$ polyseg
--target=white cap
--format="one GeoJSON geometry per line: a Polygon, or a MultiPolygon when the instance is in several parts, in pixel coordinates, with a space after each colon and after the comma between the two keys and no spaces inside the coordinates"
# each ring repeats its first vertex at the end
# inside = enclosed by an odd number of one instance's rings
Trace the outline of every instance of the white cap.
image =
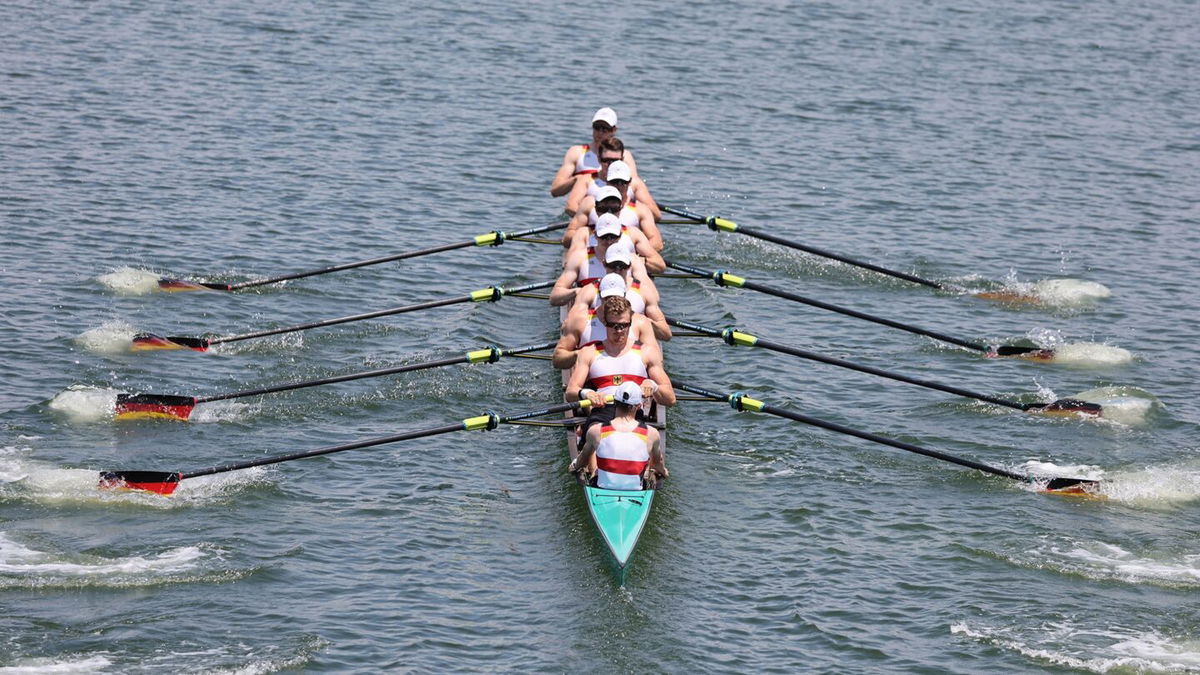
{"type": "Polygon", "coordinates": [[[621,235],[622,229],[619,218],[613,214],[602,214],[597,219],[595,230],[595,234],[597,238],[609,234],[621,235]]]}
{"type": "Polygon", "coordinates": [[[612,127],[617,127],[617,115],[613,109],[608,107],[604,107],[598,110],[597,110],[593,117],[592,122],[602,121],[612,127]]]}
{"type": "Polygon", "coordinates": [[[627,238],[622,238],[607,248],[605,260],[606,263],[623,262],[631,265],[634,252],[632,241],[627,238]]]}
{"type": "Polygon", "coordinates": [[[611,273],[606,275],[600,280],[599,287],[599,297],[603,298],[611,296],[624,296],[626,289],[625,279],[620,274],[611,273]]]}
{"type": "Polygon", "coordinates": [[[643,401],[643,393],[640,385],[632,381],[626,381],[621,383],[613,394],[615,402],[630,405],[640,405],[643,401]]]}
{"type": "Polygon", "coordinates": [[[629,166],[621,160],[613,161],[609,166],[606,181],[622,180],[631,181],[632,175],[629,166]]]}
{"type": "MultiPolygon", "coordinates": [[[[610,198],[622,199],[621,195],[617,188],[609,185],[605,185],[598,190],[594,200],[595,204],[610,198]]],[[[610,176],[611,174],[611,167],[610,169],[610,176]]]]}

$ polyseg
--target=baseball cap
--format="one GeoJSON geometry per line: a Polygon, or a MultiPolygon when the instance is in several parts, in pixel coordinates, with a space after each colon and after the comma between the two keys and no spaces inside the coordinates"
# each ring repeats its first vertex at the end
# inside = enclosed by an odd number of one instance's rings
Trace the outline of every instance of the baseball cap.
{"type": "Polygon", "coordinates": [[[603,107],[596,111],[591,122],[603,121],[610,126],[615,127],[617,126],[617,115],[613,109],[608,107],[603,107]]]}
{"type": "Polygon", "coordinates": [[[632,177],[631,171],[628,165],[621,160],[610,163],[606,179],[608,181],[620,180],[630,181],[632,177]]]}
{"type": "Polygon", "coordinates": [[[610,234],[620,235],[623,231],[618,217],[613,214],[602,214],[597,219],[595,229],[595,234],[598,238],[605,235],[610,234]]]}
{"type": "Polygon", "coordinates": [[[606,275],[600,280],[599,287],[599,296],[602,298],[617,295],[623,296],[626,290],[626,286],[624,278],[620,275],[611,273],[606,275]]]}
{"type": "Polygon", "coordinates": [[[631,405],[640,405],[643,401],[643,393],[640,385],[632,381],[624,381],[616,390],[613,395],[616,402],[631,405]]]}

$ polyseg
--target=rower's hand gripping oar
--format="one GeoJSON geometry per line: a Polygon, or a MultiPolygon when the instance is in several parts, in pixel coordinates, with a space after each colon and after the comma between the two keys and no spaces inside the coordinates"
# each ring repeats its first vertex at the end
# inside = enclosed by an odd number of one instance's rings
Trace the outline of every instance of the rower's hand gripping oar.
{"type": "Polygon", "coordinates": [[[764,231],[742,226],[730,220],[714,216],[705,216],[681,209],[660,205],[661,210],[697,222],[706,224],[713,231],[735,232],[768,241],[861,268],[940,290],[962,290],[910,274],[893,270],[774,235],[764,231]]]}
{"type": "Polygon", "coordinates": [[[221,465],[186,472],[134,471],[103,471],[99,473],[99,487],[103,489],[123,489],[147,491],[165,495],[171,495],[182,480],[323,455],[467,430],[493,430],[501,424],[517,423],[522,420],[573,410],[587,408],[590,404],[585,401],[557,405],[542,409],[506,415],[489,412],[483,415],[465,419],[457,423],[428,429],[407,432],[310,450],[221,465]]]}
{"type": "Polygon", "coordinates": [[[410,305],[276,329],[272,329],[228,337],[206,338],[175,336],[163,337],[143,332],[134,336],[131,349],[137,351],[173,349],[188,349],[204,352],[214,345],[336,325],[349,322],[364,320],[468,302],[495,302],[508,295],[514,295],[534,290],[552,287],[555,282],[551,281],[509,288],[494,286],[478,290],[464,296],[410,305]]]}
{"type": "Polygon", "coordinates": [[[676,382],[674,387],[716,401],[728,401],[735,410],[761,412],[792,420],[951,463],[1020,482],[1037,486],[1039,491],[1066,495],[1099,496],[1101,483],[1097,480],[1019,474],[1011,471],[870,433],[805,415],[771,405],[738,392],[726,394],[676,382]]]}
{"type": "Polygon", "coordinates": [[[666,266],[704,278],[709,278],[719,286],[745,288],[804,304],[928,337],[984,353],[988,358],[1018,356],[1029,359],[1047,361],[1053,359],[1054,351],[1035,347],[999,346],[990,346],[892,320],[812,299],[793,293],[750,281],[742,277],[728,273],[723,270],[710,271],[671,261],[666,261],[666,266]]]}
{"type": "Polygon", "coordinates": [[[474,246],[498,246],[509,240],[565,228],[570,221],[561,221],[549,225],[512,232],[494,231],[479,235],[470,240],[356,262],[262,279],[247,281],[233,284],[202,282],[165,278],[158,279],[159,290],[169,292],[204,290],[235,291],[285,281],[332,273],[352,269],[424,256],[474,246]]]}
{"type": "Polygon", "coordinates": [[[231,393],[201,397],[139,393],[118,395],[115,410],[115,419],[122,420],[156,418],[187,421],[197,404],[268,394],[368,378],[378,377],[465,363],[496,363],[504,356],[516,356],[554,348],[558,342],[552,341],[542,344],[512,348],[503,348],[495,346],[470,351],[460,356],[389,368],[379,369],[231,393]]]}
{"type": "Polygon", "coordinates": [[[1050,414],[1080,414],[1100,416],[1103,410],[1100,405],[1076,399],[1061,399],[1048,403],[1021,403],[974,392],[957,387],[912,377],[831,357],[764,339],[732,328],[718,329],[666,316],[667,322],[673,326],[687,329],[713,337],[718,337],[731,346],[752,346],[774,351],[911,384],[1003,406],[1022,411],[1050,414]]]}

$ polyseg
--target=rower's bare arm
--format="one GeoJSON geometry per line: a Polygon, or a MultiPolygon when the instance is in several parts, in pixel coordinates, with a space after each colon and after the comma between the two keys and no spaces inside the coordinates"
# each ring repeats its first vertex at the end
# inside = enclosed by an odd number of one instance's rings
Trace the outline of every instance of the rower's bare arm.
{"type": "Polygon", "coordinates": [[[573,473],[587,466],[590,470],[591,459],[594,454],[600,439],[601,429],[601,425],[597,424],[593,424],[588,430],[583,445],[578,456],[569,465],[568,470],[573,473]]]}
{"type": "Polygon", "coordinates": [[[661,251],[664,244],[660,230],[653,217],[651,211],[647,208],[643,208],[640,203],[637,208],[641,230],[656,251],[661,251]]]}
{"type": "Polygon", "coordinates": [[[581,177],[577,178],[570,192],[567,197],[565,205],[565,210],[568,215],[573,216],[578,212],[582,201],[588,196],[588,188],[591,180],[581,177]]]}
{"type": "Polygon", "coordinates": [[[552,364],[554,368],[561,370],[565,370],[574,366],[577,358],[578,334],[569,327],[564,324],[563,333],[559,341],[556,345],[552,357],[552,364]]]}
{"type": "Polygon", "coordinates": [[[647,316],[635,314],[631,319],[637,328],[636,339],[641,343],[643,352],[653,352],[661,355],[661,347],[656,336],[656,328],[654,324],[647,316]]]}
{"type": "Polygon", "coordinates": [[[660,354],[648,354],[647,374],[658,386],[652,397],[661,405],[672,406],[676,405],[676,396],[669,378],[663,367],[660,354]]]}
{"type": "MultiPolygon", "coordinates": [[[[588,206],[586,210],[582,210],[576,213],[571,219],[563,236],[563,245],[569,248],[577,238],[577,233],[582,230],[587,231],[587,215],[590,211],[592,207],[588,206]]],[[[591,201],[591,197],[585,197],[585,202],[591,201]]],[[[587,206],[586,203],[580,206],[587,206]]]]}
{"type": "Polygon", "coordinates": [[[659,274],[666,270],[666,264],[659,252],[652,247],[650,243],[643,234],[631,229],[630,232],[638,232],[632,238],[635,245],[635,250],[643,259],[645,269],[651,273],[659,274]]]}
{"type": "Polygon", "coordinates": [[[636,162],[631,151],[626,149],[624,153],[623,159],[630,169],[631,176],[635,178],[639,176],[637,168],[636,162]]]}
{"type": "Polygon", "coordinates": [[[657,303],[652,304],[647,302],[644,314],[647,319],[652,325],[654,337],[658,340],[669,341],[673,335],[671,328],[666,319],[665,315],[657,303]]]}
{"type": "Polygon", "coordinates": [[[657,429],[650,427],[648,430],[647,439],[650,445],[650,468],[656,473],[663,478],[669,477],[669,472],[665,465],[665,454],[662,447],[661,436],[657,429]]]}
{"type": "Polygon", "coordinates": [[[661,221],[662,215],[660,209],[643,180],[637,179],[634,189],[637,201],[641,205],[645,205],[651,213],[655,222],[661,221]]]}
{"type": "Polygon", "coordinates": [[[554,178],[550,187],[550,194],[554,197],[560,197],[568,193],[574,184],[575,180],[574,172],[576,163],[583,151],[581,146],[573,146],[565,153],[563,161],[554,178]]]}
{"type": "Polygon", "coordinates": [[[578,266],[571,264],[572,260],[568,260],[568,264],[560,275],[551,291],[549,301],[552,306],[561,306],[573,302],[576,292],[575,284],[578,278],[578,266]]]}
{"type": "MultiPolygon", "coordinates": [[[[592,354],[577,352],[575,363],[565,386],[564,396],[567,402],[573,402],[581,400],[579,395],[580,389],[584,387],[592,359],[592,354]]],[[[600,403],[602,408],[603,402],[603,398],[601,397],[600,403]]]]}

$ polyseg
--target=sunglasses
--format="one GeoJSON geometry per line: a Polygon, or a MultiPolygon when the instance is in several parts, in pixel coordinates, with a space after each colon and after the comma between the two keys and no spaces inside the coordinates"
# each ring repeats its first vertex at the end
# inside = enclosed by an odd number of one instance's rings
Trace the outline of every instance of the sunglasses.
{"type": "Polygon", "coordinates": [[[602,157],[598,160],[603,164],[608,164],[623,159],[620,157],[602,157]]]}
{"type": "Polygon", "coordinates": [[[593,130],[600,132],[609,132],[614,131],[615,127],[610,126],[605,123],[601,122],[595,122],[592,126],[593,130]]]}
{"type": "Polygon", "coordinates": [[[610,243],[617,241],[621,235],[617,234],[613,234],[609,234],[599,235],[598,240],[610,243]]]}
{"type": "Polygon", "coordinates": [[[608,180],[607,184],[613,185],[615,187],[621,187],[629,185],[629,180],[618,179],[613,180],[608,180]]]}
{"type": "Polygon", "coordinates": [[[606,262],[605,265],[608,268],[613,269],[618,271],[622,271],[627,270],[630,266],[629,264],[621,261],[615,261],[613,262],[606,262]]]}
{"type": "Polygon", "coordinates": [[[631,322],[605,322],[605,326],[609,329],[615,331],[625,331],[629,329],[631,325],[631,322]]]}

